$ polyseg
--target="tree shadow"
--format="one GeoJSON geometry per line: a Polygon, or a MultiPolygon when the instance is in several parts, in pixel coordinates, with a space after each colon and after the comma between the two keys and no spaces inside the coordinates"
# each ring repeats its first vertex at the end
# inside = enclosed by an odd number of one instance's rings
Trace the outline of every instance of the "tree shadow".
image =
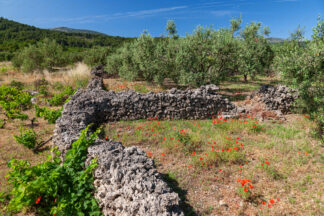
{"type": "Polygon", "coordinates": [[[172,190],[178,194],[180,198],[180,207],[183,211],[185,216],[198,216],[197,212],[193,209],[193,207],[188,204],[188,199],[186,198],[187,192],[187,190],[183,190],[183,189],[179,187],[179,183],[173,178],[171,177],[167,174],[161,174],[162,176],[162,178],[172,190]]]}

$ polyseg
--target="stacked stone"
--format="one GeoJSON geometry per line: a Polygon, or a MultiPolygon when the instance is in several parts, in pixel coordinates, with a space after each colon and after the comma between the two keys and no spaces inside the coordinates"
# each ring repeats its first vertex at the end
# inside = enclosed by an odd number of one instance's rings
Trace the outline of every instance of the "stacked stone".
{"type": "Polygon", "coordinates": [[[296,99],[297,99],[298,95],[297,91],[286,86],[281,85],[274,87],[275,86],[266,85],[262,85],[260,89],[253,93],[250,97],[251,98],[255,98],[253,97],[258,96],[259,100],[260,101],[264,102],[268,110],[276,110],[280,111],[284,114],[288,113],[296,99]]]}
{"type": "MultiPolygon", "coordinates": [[[[78,90],[64,106],[61,117],[57,120],[54,132],[54,144],[57,145],[62,154],[62,159],[74,141],[78,139],[80,132],[93,122],[93,130],[103,123],[111,121],[145,119],[151,117],[157,117],[161,119],[204,119],[221,114],[230,117],[237,115],[238,108],[227,100],[217,93],[218,88],[214,85],[203,86],[197,89],[184,91],[173,89],[165,93],[154,93],[142,94],[131,91],[120,92],[104,91],[102,79],[96,75],[96,70],[87,90],[78,90]]],[[[158,215],[173,216],[184,215],[179,206],[180,200],[178,194],[174,193],[162,179],[161,175],[157,171],[151,159],[146,157],[145,153],[137,147],[124,148],[120,142],[96,140],[95,144],[88,149],[87,165],[93,157],[98,157],[98,165],[94,174],[96,193],[95,195],[105,215],[158,215]]]]}
{"type": "Polygon", "coordinates": [[[147,157],[145,152],[136,147],[132,147],[124,148],[120,142],[109,141],[109,142],[98,140],[95,145],[89,147],[88,152],[88,157],[86,163],[88,165],[92,158],[97,158],[98,166],[95,170],[94,177],[95,179],[94,184],[97,191],[94,196],[99,200],[99,205],[102,209],[104,215],[151,215],[174,216],[184,215],[182,211],[179,207],[180,200],[177,194],[171,191],[170,187],[164,182],[161,175],[154,167],[154,163],[152,159],[147,157]]]}

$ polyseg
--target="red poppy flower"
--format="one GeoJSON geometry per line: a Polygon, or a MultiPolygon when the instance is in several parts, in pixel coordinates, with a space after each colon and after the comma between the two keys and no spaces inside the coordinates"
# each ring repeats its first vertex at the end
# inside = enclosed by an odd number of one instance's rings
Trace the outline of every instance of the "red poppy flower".
{"type": "Polygon", "coordinates": [[[245,163],[248,165],[248,162],[245,163]]]}
{"type": "Polygon", "coordinates": [[[248,189],[246,188],[244,188],[244,192],[248,192],[248,189]]]}
{"type": "Polygon", "coordinates": [[[268,162],[264,162],[268,165],[271,163],[268,162]]]}
{"type": "Polygon", "coordinates": [[[280,201],[280,198],[277,198],[277,201],[280,201]]]}
{"type": "Polygon", "coordinates": [[[272,205],[275,201],[271,199],[270,202],[272,205]]]}
{"type": "Polygon", "coordinates": [[[105,140],[108,140],[108,137],[106,135],[105,140]]]}
{"type": "Polygon", "coordinates": [[[241,181],[238,177],[237,180],[237,182],[240,182],[241,181]]]}
{"type": "Polygon", "coordinates": [[[165,156],[165,153],[161,153],[162,156],[165,156]]]}
{"type": "Polygon", "coordinates": [[[253,185],[250,184],[249,187],[251,190],[253,187],[253,185]]]}
{"type": "Polygon", "coordinates": [[[193,152],[192,151],[191,155],[195,155],[197,153],[193,152]]]}
{"type": "Polygon", "coordinates": [[[41,198],[41,197],[40,195],[36,201],[36,205],[37,204],[40,202],[41,198]]]}
{"type": "Polygon", "coordinates": [[[267,203],[264,201],[262,201],[262,204],[265,205],[267,203]]]}
{"type": "Polygon", "coordinates": [[[271,208],[271,205],[269,203],[268,207],[271,208]]]}
{"type": "Polygon", "coordinates": [[[203,160],[202,156],[201,158],[200,156],[200,160],[203,160]]]}
{"type": "Polygon", "coordinates": [[[219,171],[222,171],[222,169],[219,169],[219,171]]]}

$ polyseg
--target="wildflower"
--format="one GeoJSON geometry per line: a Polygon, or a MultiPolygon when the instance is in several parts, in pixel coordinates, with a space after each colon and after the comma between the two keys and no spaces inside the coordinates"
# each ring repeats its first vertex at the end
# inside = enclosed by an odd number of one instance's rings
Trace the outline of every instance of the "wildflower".
{"type": "Polygon", "coordinates": [[[204,154],[207,156],[207,153],[204,154]]]}
{"type": "Polygon", "coordinates": [[[251,185],[250,183],[249,188],[252,189],[253,187],[252,183],[251,185]]]}
{"type": "Polygon", "coordinates": [[[106,135],[105,140],[108,140],[108,137],[106,135]]]}
{"type": "Polygon", "coordinates": [[[57,201],[55,197],[54,203],[57,203],[55,202],[57,201]]]}
{"type": "Polygon", "coordinates": [[[200,160],[203,160],[202,156],[201,158],[200,156],[200,160]]]}
{"type": "Polygon", "coordinates": [[[146,153],[148,154],[148,157],[151,157],[151,152],[146,153]]]}
{"type": "Polygon", "coordinates": [[[237,180],[237,182],[240,182],[241,181],[238,177],[237,180]]]}
{"type": "Polygon", "coordinates": [[[245,163],[248,165],[248,162],[245,163]]]}
{"type": "Polygon", "coordinates": [[[270,163],[269,162],[265,162],[265,164],[269,165],[270,163]]]}
{"type": "Polygon", "coordinates": [[[219,169],[219,171],[222,171],[222,169],[219,169]]]}
{"type": "Polygon", "coordinates": [[[280,201],[280,198],[277,198],[277,201],[280,201]]]}
{"type": "Polygon", "coordinates": [[[270,202],[272,205],[275,201],[271,199],[270,202]]]}
{"type": "Polygon", "coordinates": [[[269,203],[268,207],[271,208],[271,205],[269,203]]]}
{"type": "Polygon", "coordinates": [[[248,192],[248,189],[246,188],[244,188],[244,192],[248,192]]]}
{"type": "Polygon", "coordinates": [[[222,152],[224,152],[224,149],[222,149],[222,152]]]}
{"type": "Polygon", "coordinates": [[[195,155],[197,153],[193,152],[192,151],[191,155],[195,155]]]}
{"type": "Polygon", "coordinates": [[[194,165],[191,164],[187,167],[190,168],[194,165]]]}
{"type": "Polygon", "coordinates": [[[264,201],[262,201],[262,204],[265,205],[267,203],[264,201]]]}
{"type": "Polygon", "coordinates": [[[165,142],[166,138],[166,137],[164,137],[163,139],[165,142]]]}
{"type": "Polygon", "coordinates": [[[165,156],[165,153],[161,153],[162,156],[165,156]]]}
{"type": "Polygon", "coordinates": [[[212,168],[212,165],[210,165],[210,168],[212,168]]]}

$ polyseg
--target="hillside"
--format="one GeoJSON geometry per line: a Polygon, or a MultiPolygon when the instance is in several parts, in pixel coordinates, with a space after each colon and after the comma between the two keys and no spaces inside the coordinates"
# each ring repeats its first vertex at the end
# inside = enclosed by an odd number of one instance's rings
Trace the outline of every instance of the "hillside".
{"type": "Polygon", "coordinates": [[[271,43],[281,43],[285,41],[285,39],[272,37],[270,37],[266,39],[271,43]]]}
{"type": "Polygon", "coordinates": [[[106,34],[95,31],[89,30],[80,29],[76,29],[65,27],[57,27],[49,29],[50,30],[63,32],[68,33],[78,33],[93,34],[102,35],[106,35],[106,34]]]}
{"type": "Polygon", "coordinates": [[[133,39],[116,36],[112,36],[101,34],[95,34],[88,32],[70,33],[59,31],[55,31],[47,29],[42,29],[10,20],[0,17],[0,60],[10,60],[14,52],[30,44],[35,44],[36,42],[46,38],[54,39],[66,49],[71,48],[90,48],[94,46],[110,46],[114,48],[119,47],[123,42],[128,41],[133,39]]]}

